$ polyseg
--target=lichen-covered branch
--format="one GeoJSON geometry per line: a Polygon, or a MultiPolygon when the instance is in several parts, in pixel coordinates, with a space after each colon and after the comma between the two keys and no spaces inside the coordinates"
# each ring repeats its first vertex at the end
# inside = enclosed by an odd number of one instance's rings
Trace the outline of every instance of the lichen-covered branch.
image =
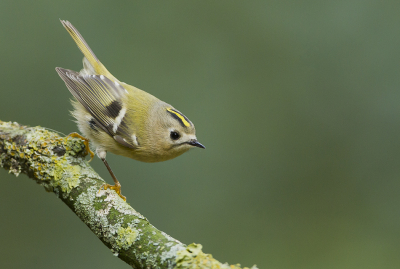
{"type": "Polygon", "coordinates": [[[44,128],[23,126],[17,123],[5,122],[0,121],[0,166],[17,176],[21,173],[28,175],[47,190],[55,193],[90,229],[114,254],[134,268],[240,268],[239,265],[233,265],[223,264],[212,258],[211,254],[203,254],[200,243],[187,246],[151,225],[148,220],[124,201],[112,190],[99,190],[105,182],[89,165],[85,160],[86,150],[82,140],[70,137],[63,137],[44,128]]]}

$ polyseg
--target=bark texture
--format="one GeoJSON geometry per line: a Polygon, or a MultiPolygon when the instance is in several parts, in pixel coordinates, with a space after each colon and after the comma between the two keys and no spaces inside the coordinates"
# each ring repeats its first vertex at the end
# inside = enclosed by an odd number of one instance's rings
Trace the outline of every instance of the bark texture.
{"type": "Polygon", "coordinates": [[[41,127],[33,127],[23,126],[16,123],[0,121],[0,166],[17,176],[22,173],[27,175],[47,190],[55,193],[90,229],[116,256],[134,268],[240,268],[240,265],[233,265],[223,264],[214,259],[212,255],[203,253],[200,244],[191,244],[187,246],[151,225],[148,220],[124,201],[112,190],[98,190],[105,182],[90,166],[85,159],[87,152],[82,140],[78,138],[62,137],[56,133],[41,127]]]}

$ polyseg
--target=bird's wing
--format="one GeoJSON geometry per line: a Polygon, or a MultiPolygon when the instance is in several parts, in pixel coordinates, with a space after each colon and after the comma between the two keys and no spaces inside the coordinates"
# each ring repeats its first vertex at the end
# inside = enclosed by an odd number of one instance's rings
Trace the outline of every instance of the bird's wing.
{"type": "Polygon", "coordinates": [[[102,75],[82,75],[74,71],[57,67],[56,70],[65,83],[70,92],[76,99],[91,115],[97,125],[117,141],[117,142],[126,147],[135,148],[135,144],[126,123],[124,119],[127,112],[127,108],[121,100],[129,93],[122,85],[117,82],[114,82],[102,75]]]}

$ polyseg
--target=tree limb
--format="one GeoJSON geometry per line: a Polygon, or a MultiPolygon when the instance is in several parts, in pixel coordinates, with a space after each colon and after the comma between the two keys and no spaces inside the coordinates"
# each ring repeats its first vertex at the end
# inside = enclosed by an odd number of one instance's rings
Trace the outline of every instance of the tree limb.
{"type": "Polygon", "coordinates": [[[86,149],[81,139],[61,136],[44,128],[23,126],[17,123],[5,122],[0,121],[0,166],[17,176],[21,173],[26,174],[47,190],[55,193],[90,229],[114,254],[134,268],[240,268],[240,265],[233,265],[223,264],[214,259],[210,254],[204,254],[201,249],[202,245],[193,243],[187,246],[151,225],[148,220],[120,198],[113,190],[99,190],[105,182],[89,165],[84,159],[86,155],[86,149]]]}

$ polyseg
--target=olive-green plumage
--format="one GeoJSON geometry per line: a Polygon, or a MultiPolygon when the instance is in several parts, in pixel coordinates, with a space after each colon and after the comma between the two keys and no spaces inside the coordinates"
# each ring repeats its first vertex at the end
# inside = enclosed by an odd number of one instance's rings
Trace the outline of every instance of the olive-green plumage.
{"type": "Polygon", "coordinates": [[[194,147],[205,148],[196,140],[195,128],[188,118],[168,104],[150,94],[128,84],[121,82],[110,73],[98,59],[74,26],[69,21],[61,21],[84,55],[83,64],[84,68],[78,73],[74,71],[57,67],[56,70],[65,83],[67,87],[76,99],[73,103],[74,109],[72,113],[76,119],[79,129],[92,143],[96,149],[97,156],[105,161],[106,152],[110,152],[144,162],[159,162],[174,158],[194,147]]]}

